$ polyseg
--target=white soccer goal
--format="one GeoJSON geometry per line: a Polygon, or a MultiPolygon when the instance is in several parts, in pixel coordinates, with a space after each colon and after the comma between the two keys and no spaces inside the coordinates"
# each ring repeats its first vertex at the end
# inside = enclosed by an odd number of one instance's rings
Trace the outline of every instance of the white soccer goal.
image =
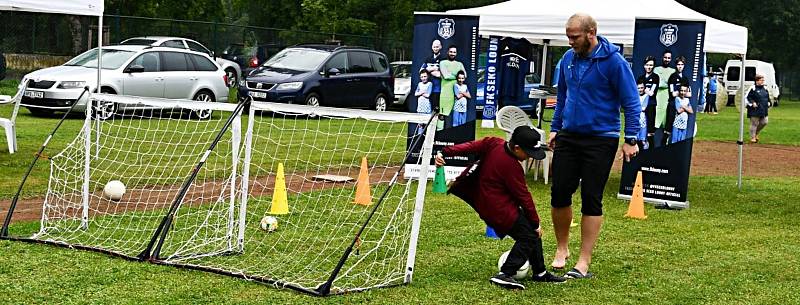
{"type": "Polygon", "coordinates": [[[39,229],[31,239],[114,254],[128,257],[220,273],[320,295],[325,295],[403,284],[411,281],[427,180],[427,170],[419,178],[403,179],[405,159],[430,161],[435,129],[435,118],[429,115],[251,102],[247,116],[240,116],[238,105],[125,97],[93,94],[93,99],[117,103],[118,114],[105,121],[86,121],[83,131],[61,152],[51,158],[51,174],[39,229]],[[128,190],[120,201],[107,200],[102,194],[103,185],[111,180],[121,180],[128,190]],[[261,229],[260,220],[269,215],[278,219],[278,229],[271,232],[261,229]],[[193,110],[214,109],[212,119],[194,119],[193,110]],[[408,145],[422,145],[420,158],[408,158],[408,145]],[[409,131],[409,124],[429,124],[424,134],[409,131]]]}
{"type": "MultiPolygon", "coordinates": [[[[92,121],[87,119],[80,133],[65,149],[51,158],[49,184],[42,210],[41,226],[33,238],[83,247],[97,248],[124,256],[137,257],[147,248],[148,243],[181,189],[182,185],[214,140],[237,105],[188,101],[179,101],[96,94],[92,98],[99,103],[116,103],[117,115],[105,120],[92,121]],[[102,192],[104,185],[112,180],[121,180],[127,189],[121,200],[115,201],[104,197],[102,192]],[[197,112],[210,110],[219,116],[211,119],[195,119],[197,112]]],[[[234,204],[241,137],[241,116],[237,115],[217,146],[210,154],[180,203],[185,209],[212,204],[226,204],[228,211],[232,211],[234,204]]],[[[207,232],[204,250],[226,251],[232,246],[232,232],[221,231],[207,232]]],[[[233,221],[230,214],[221,213],[220,217],[208,221],[229,223],[233,221]]],[[[180,228],[177,224],[174,228],[181,235],[180,228]]],[[[220,229],[214,224],[215,231],[220,229]]]]}

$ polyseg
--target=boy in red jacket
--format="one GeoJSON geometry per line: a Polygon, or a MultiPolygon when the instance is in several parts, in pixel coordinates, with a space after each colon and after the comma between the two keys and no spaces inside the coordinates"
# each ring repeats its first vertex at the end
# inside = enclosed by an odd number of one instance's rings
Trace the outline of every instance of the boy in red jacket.
{"type": "Polygon", "coordinates": [[[500,272],[491,278],[490,282],[509,289],[524,289],[525,287],[511,276],[528,260],[533,271],[532,280],[539,282],[565,282],[565,278],[554,275],[546,271],[542,251],[541,237],[542,233],[535,205],[526,183],[523,169],[520,162],[530,157],[539,160],[544,159],[547,145],[541,141],[540,134],[527,126],[522,126],[515,129],[509,142],[495,137],[489,137],[479,140],[446,147],[435,159],[437,166],[443,166],[445,162],[442,156],[457,156],[476,155],[478,161],[466,169],[453,183],[448,192],[457,196],[469,204],[487,224],[493,228],[499,237],[511,236],[515,242],[500,272]]]}

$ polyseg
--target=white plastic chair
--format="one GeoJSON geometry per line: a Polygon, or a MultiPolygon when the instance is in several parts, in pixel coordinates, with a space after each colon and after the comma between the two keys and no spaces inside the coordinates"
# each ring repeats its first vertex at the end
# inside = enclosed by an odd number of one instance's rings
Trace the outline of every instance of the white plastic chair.
{"type": "MultiPolygon", "coordinates": [[[[547,141],[545,132],[542,130],[535,127],[527,114],[521,109],[515,106],[505,106],[496,112],[496,123],[499,128],[507,133],[506,140],[510,139],[514,129],[520,126],[528,126],[540,133],[540,139],[545,142],[547,141]]],[[[545,151],[546,156],[544,160],[533,160],[534,174],[534,180],[538,180],[539,167],[542,167],[545,184],[547,184],[549,179],[549,165],[552,158],[552,151],[545,151]]],[[[530,167],[527,159],[522,165],[526,172],[530,167]]]]}
{"type": "Polygon", "coordinates": [[[9,153],[13,154],[17,149],[16,135],[15,128],[15,122],[21,100],[22,92],[25,90],[19,90],[13,98],[9,96],[5,95],[0,95],[0,104],[9,104],[13,103],[14,107],[11,118],[0,118],[0,126],[4,127],[9,153]]]}

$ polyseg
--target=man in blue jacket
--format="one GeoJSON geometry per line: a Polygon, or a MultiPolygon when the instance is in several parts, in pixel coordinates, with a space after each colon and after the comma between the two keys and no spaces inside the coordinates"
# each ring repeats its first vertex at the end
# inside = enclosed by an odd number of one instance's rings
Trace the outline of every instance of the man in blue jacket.
{"type": "Polygon", "coordinates": [[[575,267],[564,275],[569,278],[587,278],[593,275],[588,272],[591,261],[591,255],[602,225],[602,201],[603,193],[617,149],[620,135],[620,108],[624,109],[625,125],[625,142],[622,148],[625,161],[630,161],[638,152],[636,137],[639,130],[639,120],[640,107],[635,79],[619,48],[597,34],[597,23],[590,15],[575,14],[567,21],[566,32],[571,48],[564,55],[560,64],[557,103],[551,126],[549,144],[554,150],[552,169],[553,175],[551,194],[551,214],[558,246],[551,266],[557,269],[564,268],[569,255],[568,242],[570,225],[572,221],[572,195],[581,185],[581,242],[580,255],[575,267]]]}

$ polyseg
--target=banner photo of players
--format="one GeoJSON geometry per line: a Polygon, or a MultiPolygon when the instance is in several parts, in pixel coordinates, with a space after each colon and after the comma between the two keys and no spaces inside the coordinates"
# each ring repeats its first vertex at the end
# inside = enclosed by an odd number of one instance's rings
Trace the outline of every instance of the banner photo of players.
{"type": "Polygon", "coordinates": [[[646,201],[661,206],[680,208],[688,207],[687,195],[691,156],[698,100],[702,93],[702,75],[705,64],[703,51],[704,43],[705,21],[642,19],[636,19],[635,30],[632,69],[637,81],[641,108],[640,125],[642,129],[638,136],[641,151],[638,156],[623,165],[619,195],[622,197],[631,196],[637,173],[641,170],[643,179],[643,194],[646,201]]]}
{"type": "MultiPolygon", "coordinates": [[[[433,152],[439,152],[443,147],[474,140],[476,116],[475,106],[478,50],[479,50],[478,16],[446,15],[431,13],[415,13],[415,24],[413,38],[411,76],[411,94],[406,102],[408,112],[432,113],[438,109],[440,113],[433,152]]],[[[445,171],[447,179],[454,179],[471,162],[471,158],[446,159],[445,171]]],[[[419,157],[419,147],[409,147],[413,152],[405,164],[416,164],[419,157]]],[[[409,124],[409,135],[425,131],[415,124],[409,124]]],[[[406,177],[413,177],[415,169],[410,169],[407,165],[406,177]]]]}

